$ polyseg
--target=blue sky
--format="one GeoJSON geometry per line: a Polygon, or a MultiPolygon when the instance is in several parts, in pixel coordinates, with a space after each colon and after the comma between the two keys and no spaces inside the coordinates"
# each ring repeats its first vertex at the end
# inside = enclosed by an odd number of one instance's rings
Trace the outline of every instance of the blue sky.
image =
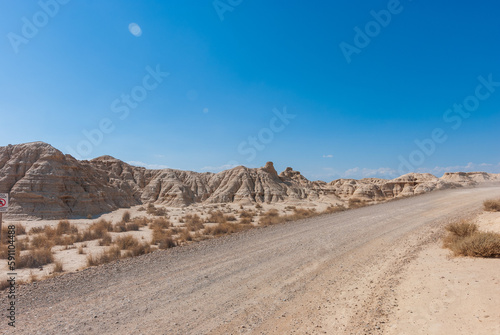
{"type": "Polygon", "coordinates": [[[272,160],[279,172],[289,166],[300,171],[309,179],[330,181],[338,178],[393,177],[409,171],[430,172],[439,176],[446,171],[477,171],[500,172],[500,23],[497,17],[500,7],[496,1],[437,3],[429,0],[308,2],[304,1],[222,0],[196,1],[88,1],[67,0],[15,1],[0,0],[0,114],[1,120],[0,145],[44,141],[83,160],[107,154],[138,165],[216,172],[235,165],[258,167],[272,160]]]}

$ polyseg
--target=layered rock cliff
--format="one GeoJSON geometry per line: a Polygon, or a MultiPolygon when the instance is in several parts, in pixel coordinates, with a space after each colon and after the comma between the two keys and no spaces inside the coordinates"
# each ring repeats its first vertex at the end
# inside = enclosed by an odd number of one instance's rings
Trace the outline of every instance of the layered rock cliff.
{"type": "Polygon", "coordinates": [[[271,161],[261,168],[249,168],[241,166],[218,173],[202,173],[172,169],[152,170],[133,166],[109,156],[104,156],[88,161],[79,161],[42,142],[30,143],[0,147],[0,193],[10,193],[11,200],[7,218],[30,218],[56,219],[100,214],[117,209],[151,202],[172,206],[183,206],[196,203],[257,202],[315,201],[319,199],[333,203],[341,203],[353,198],[371,202],[397,197],[424,193],[437,189],[473,185],[479,182],[500,180],[499,175],[483,173],[446,173],[441,179],[429,174],[411,173],[392,180],[372,178],[359,180],[341,179],[327,183],[320,181],[310,181],[290,167],[278,174],[271,161]]]}

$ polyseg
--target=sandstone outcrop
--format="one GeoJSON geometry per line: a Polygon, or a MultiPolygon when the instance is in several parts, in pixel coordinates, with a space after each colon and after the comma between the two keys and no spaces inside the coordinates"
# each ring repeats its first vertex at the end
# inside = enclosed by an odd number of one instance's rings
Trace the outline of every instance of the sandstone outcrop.
{"type": "Polygon", "coordinates": [[[7,218],[30,218],[57,219],[101,214],[113,210],[151,202],[171,206],[184,206],[196,203],[218,203],[237,202],[244,203],[265,202],[324,201],[334,204],[344,203],[353,198],[367,202],[375,202],[397,197],[426,193],[438,189],[474,185],[480,182],[500,181],[500,175],[479,172],[467,173],[446,173],[441,179],[429,174],[410,173],[392,180],[374,178],[356,179],[339,179],[328,183],[321,181],[311,181],[289,167],[279,175],[270,161],[260,168],[249,168],[241,166],[217,173],[202,173],[170,169],[154,170],[133,166],[110,156],[102,156],[89,161],[80,161],[42,142],[35,142],[0,147],[0,192],[10,193],[11,201],[7,218]]]}

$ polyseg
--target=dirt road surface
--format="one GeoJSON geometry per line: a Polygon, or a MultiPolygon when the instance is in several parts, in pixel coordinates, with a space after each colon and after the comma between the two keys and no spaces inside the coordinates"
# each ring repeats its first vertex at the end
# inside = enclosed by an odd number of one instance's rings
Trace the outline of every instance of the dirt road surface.
{"type": "Polygon", "coordinates": [[[403,270],[422,247],[437,238],[443,224],[454,218],[469,215],[480,208],[483,200],[500,196],[500,186],[447,190],[358,209],[260,229],[129,259],[19,287],[16,305],[16,329],[7,326],[6,313],[7,300],[4,295],[0,298],[1,320],[0,332],[4,334],[259,334],[382,334],[393,325],[388,317],[389,313],[398,303],[393,293],[403,270]]]}

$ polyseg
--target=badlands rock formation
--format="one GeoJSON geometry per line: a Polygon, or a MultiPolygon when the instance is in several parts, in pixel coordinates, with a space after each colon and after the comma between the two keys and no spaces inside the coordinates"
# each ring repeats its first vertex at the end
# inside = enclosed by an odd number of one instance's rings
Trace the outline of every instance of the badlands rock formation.
{"type": "Polygon", "coordinates": [[[132,166],[110,156],[104,156],[88,161],[80,161],[42,142],[30,143],[0,147],[0,193],[10,193],[11,201],[7,218],[32,218],[55,219],[96,215],[117,209],[151,202],[171,206],[184,206],[196,203],[214,203],[237,202],[243,203],[268,202],[320,201],[335,204],[343,203],[353,198],[370,202],[384,201],[391,198],[424,193],[437,189],[473,185],[479,182],[500,180],[500,176],[486,173],[446,173],[441,179],[429,174],[411,173],[392,180],[372,178],[359,180],[341,179],[328,183],[320,181],[310,181],[290,167],[278,174],[271,161],[261,168],[249,168],[241,166],[218,173],[201,173],[171,169],[153,170],[132,166]]]}

